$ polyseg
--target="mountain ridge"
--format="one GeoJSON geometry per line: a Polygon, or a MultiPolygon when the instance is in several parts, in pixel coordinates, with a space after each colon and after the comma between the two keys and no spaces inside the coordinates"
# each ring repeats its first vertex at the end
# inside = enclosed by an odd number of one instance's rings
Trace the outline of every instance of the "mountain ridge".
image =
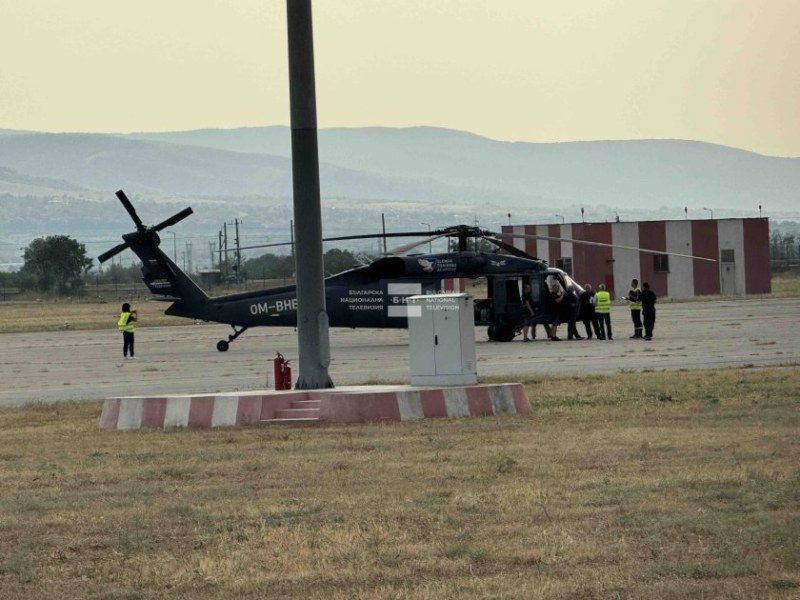
{"type": "MultiPolygon", "coordinates": [[[[383,216],[390,232],[419,227],[421,220],[436,226],[478,222],[493,229],[500,223],[569,222],[588,221],[670,219],[720,217],[760,216],[762,205],[766,216],[800,220],[796,191],[800,188],[800,158],[772,157],[715,144],[682,140],[641,140],[539,143],[497,141],[467,132],[427,127],[403,128],[321,128],[319,136],[323,220],[326,236],[379,231],[383,216]]],[[[54,233],[112,240],[130,229],[130,221],[113,196],[116,190],[125,189],[146,222],[157,222],[188,205],[195,207],[195,216],[177,226],[178,232],[211,238],[221,223],[243,218],[255,236],[284,239],[292,216],[291,138],[288,126],[119,134],[51,133],[0,130],[0,262],[11,262],[19,249],[35,237],[54,233]]]]}
{"type": "MultiPolygon", "coordinates": [[[[628,208],[662,204],[751,210],[760,203],[776,210],[792,210],[796,202],[794,190],[800,187],[800,158],[771,157],[722,145],[683,140],[642,140],[540,143],[495,141],[472,133],[429,127],[399,128],[323,128],[319,132],[321,192],[327,197],[378,198],[413,201],[464,201],[476,204],[550,206],[602,204],[628,208]]],[[[0,165],[25,175],[61,179],[88,188],[134,188],[156,194],[235,197],[244,195],[291,196],[290,129],[284,126],[122,134],[16,133],[0,137],[0,165]]]]}

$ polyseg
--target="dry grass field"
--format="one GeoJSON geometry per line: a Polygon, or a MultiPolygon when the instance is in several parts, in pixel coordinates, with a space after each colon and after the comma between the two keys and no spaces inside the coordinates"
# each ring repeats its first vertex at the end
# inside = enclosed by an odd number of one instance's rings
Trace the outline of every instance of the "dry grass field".
{"type": "Polygon", "coordinates": [[[0,597],[7,599],[135,599],[306,598],[317,599],[456,598],[595,599],[799,598],[800,586],[800,367],[647,373],[530,379],[524,383],[534,410],[531,416],[296,428],[111,432],[98,432],[98,403],[40,405],[0,410],[0,597]]]}
{"type": "Polygon", "coordinates": [[[772,295],[776,297],[795,297],[800,296],[800,272],[793,270],[773,275],[771,282],[772,291],[772,295]]]}
{"type": "MultiPolygon", "coordinates": [[[[0,303],[0,333],[14,333],[61,330],[65,328],[77,330],[92,330],[113,328],[119,316],[121,304],[115,303],[61,300],[45,300],[37,302],[12,302],[0,303]]],[[[132,305],[137,309],[142,326],[162,326],[191,324],[191,320],[167,316],[162,313],[170,304],[159,302],[137,302],[132,305]]]]}
{"type": "MultiPolygon", "coordinates": [[[[192,324],[189,319],[165,316],[164,311],[170,304],[166,302],[146,301],[151,295],[143,283],[135,285],[131,284],[121,285],[119,291],[108,285],[100,286],[99,292],[91,285],[87,291],[91,294],[85,298],[55,298],[29,293],[23,294],[13,301],[0,302],[0,334],[39,331],[52,331],[64,329],[67,322],[73,330],[88,330],[107,329],[110,323],[114,325],[118,317],[122,302],[129,302],[138,310],[142,327],[192,324]]],[[[206,290],[209,295],[222,295],[257,289],[276,287],[289,282],[281,280],[253,280],[239,288],[218,288],[206,290]]]]}

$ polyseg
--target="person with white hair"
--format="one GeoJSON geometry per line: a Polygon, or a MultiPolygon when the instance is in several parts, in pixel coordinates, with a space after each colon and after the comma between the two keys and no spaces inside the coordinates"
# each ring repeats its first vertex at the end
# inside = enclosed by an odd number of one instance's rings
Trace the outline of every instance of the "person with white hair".
{"type": "Polygon", "coordinates": [[[563,287],[555,277],[551,277],[549,281],[550,300],[556,316],[553,322],[546,329],[548,337],[552,341],[561,341],[557,334],[557,330],[561,320],[561,316],[565,299],[565,291],[563,287]]]}

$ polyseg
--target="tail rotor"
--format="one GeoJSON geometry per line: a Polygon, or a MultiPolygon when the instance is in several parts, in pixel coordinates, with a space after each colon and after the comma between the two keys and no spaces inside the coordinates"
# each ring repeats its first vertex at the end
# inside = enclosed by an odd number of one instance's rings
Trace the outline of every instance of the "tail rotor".
{"type": "Polygon", "coordinates": [[[123,236],[124,243],[120,244],[105,252],[98,257],[98,261],[102,263],[130,247],[131,242],[135,241],[140,242],[150,242],[157,246],[161,243],[158,232],[179,222],[192,214],[194,210],[188,207],[178,213],[156,225],[151,227],[146,227],[137,214],[132,204],[123,191],[119,190],[116,195],[130,216],[136,227],[136,231],[123,236]]]}

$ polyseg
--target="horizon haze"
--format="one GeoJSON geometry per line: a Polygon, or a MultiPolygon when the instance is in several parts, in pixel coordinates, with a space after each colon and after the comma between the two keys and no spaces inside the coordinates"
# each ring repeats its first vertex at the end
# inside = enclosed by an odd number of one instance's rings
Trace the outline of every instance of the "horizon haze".
{"type": "MultiPolygon", "coordinates": [[[[319,127],[324,128],[402,127],[427,126],[467,131],[498,141],[548,142],[657,139],[702,141],[779,157],[800,157],[800,82],[796,65],[800,50],[800,4],[794,0],[705,0],[576,0],[567,4],[512,1],[349,0],[345,3],[314,2],[315,49],[319,127]]],[[[60,132],[126,133],[284,125],[289,121],[285,0],[242,0],[234,4],[142,1],[128,6],[97,0],[68,4],[55,0],[42,0],[32,3],[0,3],[0,128],[60,132]]]]}

